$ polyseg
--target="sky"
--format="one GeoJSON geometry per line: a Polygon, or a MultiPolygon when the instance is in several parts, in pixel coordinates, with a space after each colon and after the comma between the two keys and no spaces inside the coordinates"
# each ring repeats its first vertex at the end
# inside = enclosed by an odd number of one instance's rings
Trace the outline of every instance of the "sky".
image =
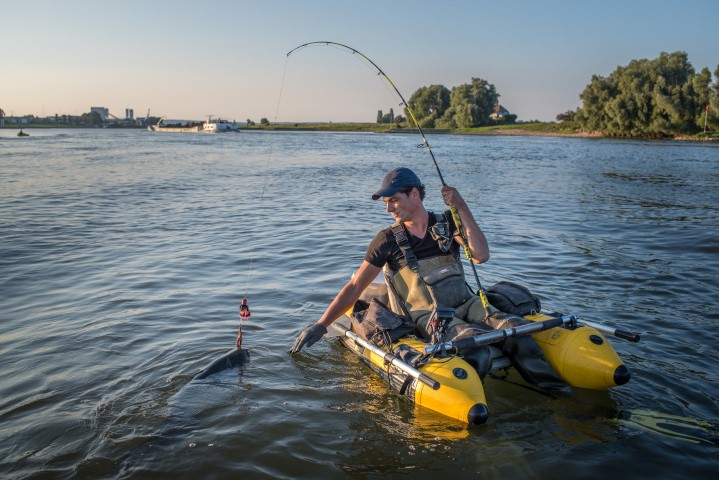
{"type": "Polygon", "coordinates": [[[1,0],[0,5],[0,30],[4,42],[0,52],[0,106],[7,115],[81,115],[94,106],[106,106],[113,115],[124,118],[125,108],[133,108],[136,116],[166,116],[171,119],[204,119],[208,114],[242,122],[264,118],[279,122],[375,122],[377,110],[401,112],[400,100],[385,81],[354,55],[332,47],[305,48],[287,56],[294,47],[313,41],[332,41],[348,45],[368,56],[387,74],[407,100],[419,87],[440,84],[450,89],[479,76],[495,86],[503,106],[521,120],[553,121],[557,114],[582,106],[579,96],[595,74],[605,76],[634,59],[656,59],[661,52],[685,51],[697,72],[707,66],[713,74],[719,63],[719,0],[605,0],[601,2],[574,0],[361,0],[234,0],[195,1],[127,0],[121,2],[73,0],[1,0]]]}

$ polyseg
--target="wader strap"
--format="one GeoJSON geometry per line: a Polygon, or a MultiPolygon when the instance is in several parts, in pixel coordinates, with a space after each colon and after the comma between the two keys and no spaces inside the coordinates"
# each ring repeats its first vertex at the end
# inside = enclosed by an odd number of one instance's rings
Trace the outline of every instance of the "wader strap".
{"type": "MultiPolygon", "coordinates": [[[[411,247],[405,230],[401,223],[398,222],[391,226],[391,230],[400,249],[404,257],[407,262],[407,266],[414,272],[422,283],[426,283],[419,273],[419,262],[411,247]]],[[[386,282],[391,288],[403,310],[406,315],[412,318],[402,298],[396,290],[394,285],[389,276],[385,275],[386,282]]],[[[426,288],[431,298],[433,305],[438,305],[432,288],[426,288]]],[[[435,215],[431,213],[429,215],[435,215]]]]}
{"type": "Polygon", "coordinates": [[[412,318],[409,311],[406,306],[403,299],[399,294],[389,274],[385,270],[384,274],[385,282],[391,290],[395,300],[402,310],[405,316],[412,318]]]}
{"type": "Polygon", "coordinates": [[[391,229],[397,243],[402,253],[406,260],[409,267],[413,272],[418,273],[419,267],[419,263],[411,247],[404,227],[399,222],[391,226],[391,229]]]}

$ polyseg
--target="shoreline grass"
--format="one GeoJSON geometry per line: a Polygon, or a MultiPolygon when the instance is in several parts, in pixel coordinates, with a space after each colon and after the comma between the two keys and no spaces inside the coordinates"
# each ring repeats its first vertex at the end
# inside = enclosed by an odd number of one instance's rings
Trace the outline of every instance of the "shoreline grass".
{"type": "MultiPolygon", "coordinates": [[[[560,123],[552,122],[528,122],[526,123],[504,124],[467,128],[442,129],[430,128],[422,129],[426,134],[482,135],[495,136],[554,136],[584,138],[621,138],[608,136],[598,132],[584,132],[567,122],[560,123]]],[[[355,132],[401,134],[416,134],[418,130],[414,127],[408,127],[406,123],[400,125],[394,124],[360,123],[309,122],[305,123],[283,123],[264,125],[249,125],[241,126],[241,130],[258,131],[336,132],[355,132]]],[[[719,142],[719,132],[700,133],[694,134],[684,134],[662,139],[667,140],[702,141],[719,142]]],[[[13,130],[28,129],[92,128],[102,128],[95,126],[31,124],[17,125],[6,125],[0,127],[13,130]]],[[[657,140],[657,138],[633,137],[620,137],[634,139],[657,140]]],[[[138,129],[145,127],[106,127],[111,129],[130,128],[138,129]]]]}

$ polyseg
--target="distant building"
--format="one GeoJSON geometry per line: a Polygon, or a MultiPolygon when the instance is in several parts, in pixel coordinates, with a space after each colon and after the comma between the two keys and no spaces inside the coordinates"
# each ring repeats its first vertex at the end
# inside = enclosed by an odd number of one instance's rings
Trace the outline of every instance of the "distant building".
{"type": "Polygon", "coordinates": [[[108,120],[109,113],[109,109],[108,109],[104,107],[91,107],[90,112],[91,113],[95,112],[99,115],[103,122],[108,120]]]}
{"type": "Polygon", "coordinates": [[[510,112],[504,108],[501,104],[497,104],[494,108],[493,112],[494,113],[490,114],[490,118],[494,120],[499,120],[506,116],[510,114],[510,112]]]}
{"type": "Polygon", "coordinates": [[[130,108],[126,108],[125,111],[125,119],[128,120],[133,120],[134,118],[134,110],[130,108]]]}

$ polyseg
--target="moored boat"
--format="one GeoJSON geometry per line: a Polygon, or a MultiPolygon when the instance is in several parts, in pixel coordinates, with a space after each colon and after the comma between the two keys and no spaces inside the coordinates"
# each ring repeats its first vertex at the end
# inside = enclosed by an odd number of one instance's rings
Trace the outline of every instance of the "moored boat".
{"type": "MultiPolygon", "coordinates": [[[[573,388],[603,390],[627,383],[631,377],[628,369],[599,329],[608,333],[611,331],[591,322],[584,323],[571,316],[548,311],[523,316],[534,323],[444,344],[442,349],[430,344],[416,335],[405,336],[380,351],[366,340],[351,332],[350,311],[332,326],[342,334],[341,340],[348,349],[357,355],[387,382],[392,391],[405,397],[413,403],[465,423],[482,424],[489,419],[489,408],[483,382],[474,367],[463,358],[459,343],[473,341],[477,344],[490,344],[491,356],[490,373],[512,368],[512,362],[490,343],[512,336],[530,333],[554,370],[573,388]]],[[[386,302],[388,289],[378,279],[362,295],[361,302],[369,302],[373,297],[386,302]]],[[[637,334],[618,333],[614,331],[617,336],[638,341],[637,334]]],[[[360,309],[367,304],[358,302],[354,309],[360,309]]]]}
{"type": "Polygon", "coordinates": [[[238,132],[240,131],[239,125],[234,121],[230,122],[226,120],[220,119],[212,120],[212,116],[208,116],[208,120],[203,124],[203,132],[208,133],[238,132]]]}
{"type": "Polygon", "coordinates": [[[186,133],[199,133],[197,132],[208,133],[239,132],[240,130],[239,125],[234,121],[231,122],[226,120],[220,119],[213,120],[212,116],[208,116],[208,120],[203,123],[196,122],[186,123],[179,123],[167,125],[163,124],[164,116],[154,125],[148,125],[148,131],[159,132],[186,133]]]}
{"type": "Polygon", "coordinates": [[[176,124],[164,125],[162,124],[165,117],[163,117],[154,125],[148,125],[148,131],[159,132],[182,133],[194,133],[202,131],[202,127],[199,123],[181,124],[176,124]]]}

